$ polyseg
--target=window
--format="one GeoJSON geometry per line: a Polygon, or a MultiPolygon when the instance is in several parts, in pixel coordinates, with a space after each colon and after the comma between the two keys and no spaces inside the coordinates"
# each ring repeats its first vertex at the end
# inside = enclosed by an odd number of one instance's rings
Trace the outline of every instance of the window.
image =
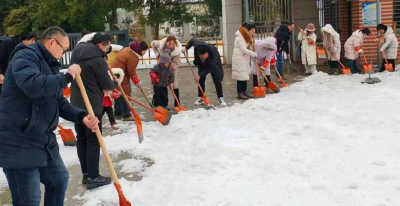
{"type": "Polygon", "coordinates": [[[400,34],[400,27],[399,29],[400,23],[400,0],[393,0],[393,22],[395,27],[396,25],[396,33],[399,34],[400,34]]]}

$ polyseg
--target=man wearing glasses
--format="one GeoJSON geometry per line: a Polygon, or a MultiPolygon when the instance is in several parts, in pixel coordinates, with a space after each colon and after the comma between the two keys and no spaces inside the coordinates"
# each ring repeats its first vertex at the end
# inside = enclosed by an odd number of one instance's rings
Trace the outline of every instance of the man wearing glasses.
{"type": "Polygon", "coordinates": [[[14,206],[28,205],[33,206],[39,206],[41,199],[40,183],[45,184],[45,191],[44,206],[59,206],[63,205],[65,193],[67,187],[69,175],[60,155],[56,137],[53,132],[56,128],[60,117],[69,121],[82,123],[92,130],[97,129],[99,121],[97,118],[90,118],[85,111],[70,104],[62,94],[62,90],[70,83],[81,70],[79,65],[73,65],[68,68],[67,74],[59,73],[60,65],[58,61],[69,47],[69,40],[65,32],[60,27],[50,27],[41,36],[39,41],[28,46],[21,44],[14,50],[6,75],[6,80],[3,86],[3,93],[0,105],[0,165],[5,173],[12,196],[14,206]]]}

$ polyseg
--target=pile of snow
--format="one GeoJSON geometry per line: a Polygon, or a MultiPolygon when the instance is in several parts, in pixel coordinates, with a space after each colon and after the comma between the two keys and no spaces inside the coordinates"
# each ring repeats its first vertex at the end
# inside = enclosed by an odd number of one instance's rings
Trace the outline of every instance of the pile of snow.
{"type": "MultiPolygon", "coordinates": [[[[282,89],[280,94],[268,95],[265,99],[249,100],[231,107],[214,110],[199,109],[192,111],[183,112],[173,116],[169,126],[163,126],[157,122],[143,123],[145,141],[139,146],[135,128],[126,124],[121,126],[124,133],[105,138],[109,151],[114,157],[122,153],[128,153],[132,158],[114,164],[122,174],[141,173],[143,180],[136,182],[121,178],[122,189],[126,197],[133,205],[150,206],[158,205],[191,206],[199,205],[206,206],[254,206],[322,206],[376,205],[395,206],[400,205],[400,129],[397,125],[400,121],[400,72],[374,74],[383,81],[379,84],[369,85],[360,83],[365,75],[337,76],[329,76],[323,73],[318,73],[307,78],[303,81],[282,89]],[[142,159],[150,159],[155,163],[149,167],[142,159]]],[[[73,198],[85,202],[83,206],[108,205],[118,205],[118,197],[113,184],[87,192],[81,197],[73,198]]],[[[78,158],[71,158],[73,152],[62,149],[63,157],[67,164],[74,164],[78,158]]]]}
{"type": "MultiPolygon", "coordinates": [[[[111,153],[116,155],[122,152],[129,152],[135,158],[119,163],[123,172],[142,172],[144,177],[139,183],[122,179],[121,183],[125,196],[134,205],[148,206],[159,205],[205,205],[232,206],[236,205],[307,206],[333,205],[338,206],[361,205],[400,205],[400,129],[397,125],[400,121],[400,92],[400,73],[385,73],[375,75],[383,81],[376,85],[360,84],[365,75],[334,76],[318,73],[307,78],[302,82],[283,89],[279,95],[269,95],[264,99],[251,100],[226,108],[208,111],[201,109],[181,113],[173,117],[169,126],[163,126],[156,122],[147,123],[143,125],[145,140],[140,146],[133,128],[125,128],[129,132],[108,138],[106,142],[111,153]],[[141,162],[136,161],[137,157],[151,158],[155,165],[145,168],[141,162]]],[[[118,205],[117,194],[113,185],[86,192],[80,199],[86,201],[85,206],[100,205],[118,205]]]]}

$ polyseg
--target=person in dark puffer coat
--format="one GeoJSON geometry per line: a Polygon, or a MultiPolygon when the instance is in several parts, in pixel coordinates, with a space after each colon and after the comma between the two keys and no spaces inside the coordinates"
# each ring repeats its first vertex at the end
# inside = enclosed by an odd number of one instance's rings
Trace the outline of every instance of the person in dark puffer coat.
{"type": "Polygon", "coordinates": [[[22,44],[16,48],[9,64],[3,89],[0,106],[0,165],[5,173],[15,206],[26,205],[39,205],[41,200],[40,183],[45,184],[45,191],[44,206],[63,206],[69,176],[68,172],[59,153],[59,149],[54,131],[57,127],[60,117],[66,120],[83,123],[93,130],[97,129],[98,119],[86,117],[86,112],[71,105],[62,93],[62,89],[67,87],[68,83],[72,82],[76,73],[80,73],[79,65],[69,66],[67,74],[61,74],[59,70],[61,66],[58,61],[69,46],[69,40],[66,33],[60,27],[51,27],[42,34],[40,41],[27,47],[22,44]]]}

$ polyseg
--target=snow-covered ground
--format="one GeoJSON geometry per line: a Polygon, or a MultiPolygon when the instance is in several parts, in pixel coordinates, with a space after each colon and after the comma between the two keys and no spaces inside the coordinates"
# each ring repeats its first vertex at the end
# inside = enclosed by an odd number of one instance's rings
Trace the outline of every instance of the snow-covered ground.
{"type": "MultiPolygon", "coordinates": [[[[311,206],[400,206],[400,200],[400,108],[400,72],[376,74],[383,82],[372,85],[359,83],[366,75],[335,76],[319,73],[308,77],[303,81],[282,89],[280,94],[270,95],[263,99],[249,100],[231,107],[212,110],[199,109],[180,113],[173,116],[169,126],[163,126],[157,122],[148,122],[143,124],[145,140],[139,145],[134,127],[123,126],[124,133],[104,138],[113,157],[123,152],[131,155],[132,159],[124,160],[115,165],[124,173],[142,173],[143,179],[138,182],[121,179],[123,192],[132,205],[155,206],[311,206]],[[155,163],[149,168],[141,158],[151,159],[155,163]]],[[[84,206],[107,205],[118,205],[118,197],[114,186],[110,185],[87,192],[81,197],[74,198],[86,202],[84,206]]],[[[76,149],[60,146],[63,157],[67,165],[77,164],[76,149]]],[[[0,180],[4,185],[4,178],[1,173],[0,180]]]]}

